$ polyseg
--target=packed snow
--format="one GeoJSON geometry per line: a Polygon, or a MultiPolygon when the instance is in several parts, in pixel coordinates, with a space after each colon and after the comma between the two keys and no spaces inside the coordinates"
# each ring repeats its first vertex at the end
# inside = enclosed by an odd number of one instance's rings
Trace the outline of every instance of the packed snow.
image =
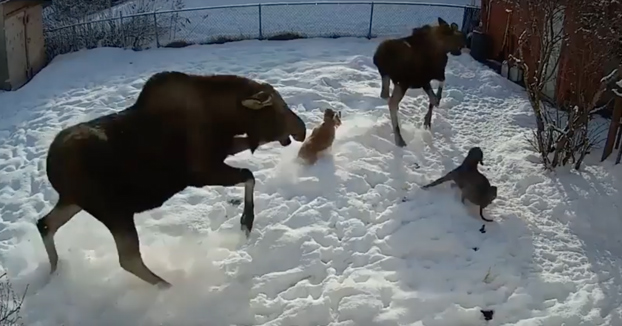
{"type": "Polygon", "coordinates": [[[564,170],[545,175],[524,142],[534,124],[526,96],[519,87],[465,55],[450,58],[442,103],[434,111],[431,131],[421,129],[428,99],[421,90],[409,90],[401,105],[400,114],[406,149],[394,146],[386,102],[379,98],[380,80],[370,58],[379,40],[344,39],[279,41],[252,41],[140,51],[100,48],[59,56],[20,91],[0,93],[0,172],[0,259],[18,295],[29,286],[22,314],[27,325],[283,325],[302,326],[404,325],[435,326],[460,325],[622,325],[622,227],[621,208],[622,166],[590,157],[582,173],[564,170]],[[60,257],[59,271],[46,283],[49,265],[34,222],[50,210],[57,198],[45,175],[46,148],[62,127],[123,109],[133,103],[147,77],[163,69],[199,73],[236,73],[272,83],[306,123],[309,130],[320,122],[323,108],[342,110],[342,119],[332,151],[314,166],[305,169],[294,162],[299,142],[283,148],[277,142],[262,147],[252,156],[248,151],[227,159],[232,165],[251,168],[257,178],[255,228],[247,241],[239,228],[243,187],[188,188],[168,201],[163,207],[136,215],[144,263],[174,286],[160,291],[121,269],[112,237],[105,227],[84,211],[77,215],[55,235],[60,257]],[[457,166],[471,146],[483,148],[485,165],[479,169],[499,188],[499,197],[483,212],[493,220],[482,234],[476,206],[460,203],[458,192],[447,184],[424,191],[419,187],[457,166]],[[480,309],[494,311],[493,319],[486,322],[480,309]]]}

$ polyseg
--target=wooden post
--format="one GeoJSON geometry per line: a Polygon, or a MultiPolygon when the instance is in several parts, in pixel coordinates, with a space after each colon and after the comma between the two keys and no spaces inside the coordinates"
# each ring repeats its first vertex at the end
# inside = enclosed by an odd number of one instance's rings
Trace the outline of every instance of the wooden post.
{"type": "MultiPolygon", "coordinates": [[[[601,162],[605,160],[612,153],[615,143],[617,134],[620,127],[620,121],[622,117],[622,97],[614,94],[615,98],[615,102],[612,115],[608,134],[601,159],[601,162]]],[[[622,89],[618,89],[618,93],[622,92],[622,89]]],[[[622,65],[618,68],[622,70],[622,65]]]]}

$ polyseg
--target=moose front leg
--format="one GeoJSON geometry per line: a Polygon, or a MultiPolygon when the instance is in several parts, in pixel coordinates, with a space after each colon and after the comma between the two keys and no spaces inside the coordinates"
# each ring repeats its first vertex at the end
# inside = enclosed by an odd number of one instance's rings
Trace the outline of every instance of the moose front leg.
{"type": "Polygon", "coordinates": [[[442,98],[442,94],[445,83],[445,80],[443,79],[441,80],[439,80],[439,84],[437,88],[437,89],[436,95],[439,105],[442,98]]]}
{"type": "Polygon", "coordinates": [[[241,229],[245,232],[246,237],[248,238],[252,229],[254,221],[254,195],[255,179],[253,174],[249,169],[232,167],[222,162],[214,166],[211,166],[204,175],[200,176],[193,185],[196,186],[222,186],[229,187],[244,184],[244,204],[243,213],[240,220],[241,229]]]}
{"type": "Polygon", "coordinates": [[[434,106],[438,106],[439,102],[439,98],[434,93],[430,84],[431,83],[427,83],[427,84],[423,86],[423,90],[425,91],[429,98],[429,102],[428,111],[425,116],[424,119],[424,127],[428,129],[432,128],[431,127],[431,121],[433,108],[434,106]]]}
{"type": "Polygon", "coordinates": [[[406,144],[401,134],[397,112],[398,114],[399,105],[405,94],[406,90],[405,88],[398,84],[395,84],[393,92],[391,96],[388,101],[388,103],[393,131],[394,135],[395,144],[400,147],[405,147],[406,144]]]}

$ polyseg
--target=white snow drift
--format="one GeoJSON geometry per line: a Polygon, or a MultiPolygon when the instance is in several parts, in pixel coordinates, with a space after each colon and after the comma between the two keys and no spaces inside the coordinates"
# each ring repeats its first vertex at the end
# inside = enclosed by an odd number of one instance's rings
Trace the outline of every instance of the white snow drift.
{"type": "Polygon", "coordinates": [[[379,98],[380,80],[370,59],[378,40],[338,39],[277,42],[246,41],[228,44],[136,52],[103,48],[61,56],[19,91],[0,94],[0,258],[18,293],[29,287],[23,314],[28,325],[333,325],[484,325],[480,308],[496,311],[488,325],[622,325],[622,256],[620,208],[622,168],[589,162],[581,174],[572,172],[544,175],[523,142],[533,122],[523,91],[465,55],[450,58],[444,98],[434,115],[432,132],[420,129],[428,100],[421,90],[409,91],[401,106],[403,133],[409,147],[401,149],[394,147],[386,103],[379,98]],[[332,107],[344,113],[332,154],[307,170],[292,163],[300,142],[283,149],[278,143],[260,148],[253,157],[248,151],[229,159],[232,165],[249,167],[257,176],[255,229],[247,242],[239,232],[240,207],[233,202],[242,197],[242,187],[187,189],[159,208],[136,216],[144,260],[152,269],[175,285],[162,293],[119,268],[113,241],[107,229],[84,211],[73,218],[56,236],[61,259],[58,273],[45,285],[49,265],[34,222],[49,210],[57,197],[45,177],[46,148],[60,128],[124,108],[133,103],[147,76],[166,69],[200,73],[236,73],[273,83],[311,128],[321,120],[323,108],[332,107]],[[499,197],[485,213],[495,219],[484,234],[477,231],[481,226],[476,207],[461,204],[457,192],[444,185],[424,192],[419,186],[458,165],[470,147],[481,146],[485,154],[483,171],[499,189],[499,197]]]}

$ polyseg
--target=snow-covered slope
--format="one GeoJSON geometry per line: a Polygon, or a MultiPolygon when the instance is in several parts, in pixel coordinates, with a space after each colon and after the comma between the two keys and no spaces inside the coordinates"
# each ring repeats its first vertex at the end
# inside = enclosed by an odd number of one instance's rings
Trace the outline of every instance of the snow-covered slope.
{"type": "Polygon", "coordinates": [[[323,39],[280,42],[245,41],[227,44],[136,52],[104,48],[60,56],[21,90],[0,94],[0,263],[10,276],[18,293],[30,284],[23,313],[28,325],[341,325],[485,325],[481,308],[496,311],[488,325],[622,325],[622,220],[619,213],[622,184],[622,167],[588,161],[583,174],[561,171],[556,175],[544,175],[523,142],[534,122],[522,90],[465,55],[450,58],[444,98],[434,113],[431,132],[420,129],[428,102],[421,90],[409,90],[399,110],[407,149],[394,147],[386,103],[379,98],[380,83],[370,58],[379,40],[323,39]],[[79,213],[56,236],[61,259],[58,273],[44,286],[49,266],[34,222],[49,210],[57,197],[45,177],[46,148],[60,128],[129,106],[135,99],[145,79],[153,73],[169,69],[200,73],[237,73],[273,83],[311,129],[320,121],[323,109],[330,106],[344,113],[332,154],[307,170],[292,163],[299,142],[285,148],[273,143],[252,154],[245,152],[229,159],[232,165],[249,167],[257,176],[255,229],[247,242],[239,232],[240,207],[229,202],[242,197],[242,187],[187,188],[160,208],[136,216],[143,257],[148,266],[175,285],[162,293],[120,269],[112,237],[100,223],[86,213],[79,213]],[[483,171],[499,189],[499,197],[484,213],[495,219],[482,235],[476,207],[461,204],[456,190],[444,185],[426,191],[418,188],[459,164],[471,146],[480,146],[485,154],[483,171]]]}

